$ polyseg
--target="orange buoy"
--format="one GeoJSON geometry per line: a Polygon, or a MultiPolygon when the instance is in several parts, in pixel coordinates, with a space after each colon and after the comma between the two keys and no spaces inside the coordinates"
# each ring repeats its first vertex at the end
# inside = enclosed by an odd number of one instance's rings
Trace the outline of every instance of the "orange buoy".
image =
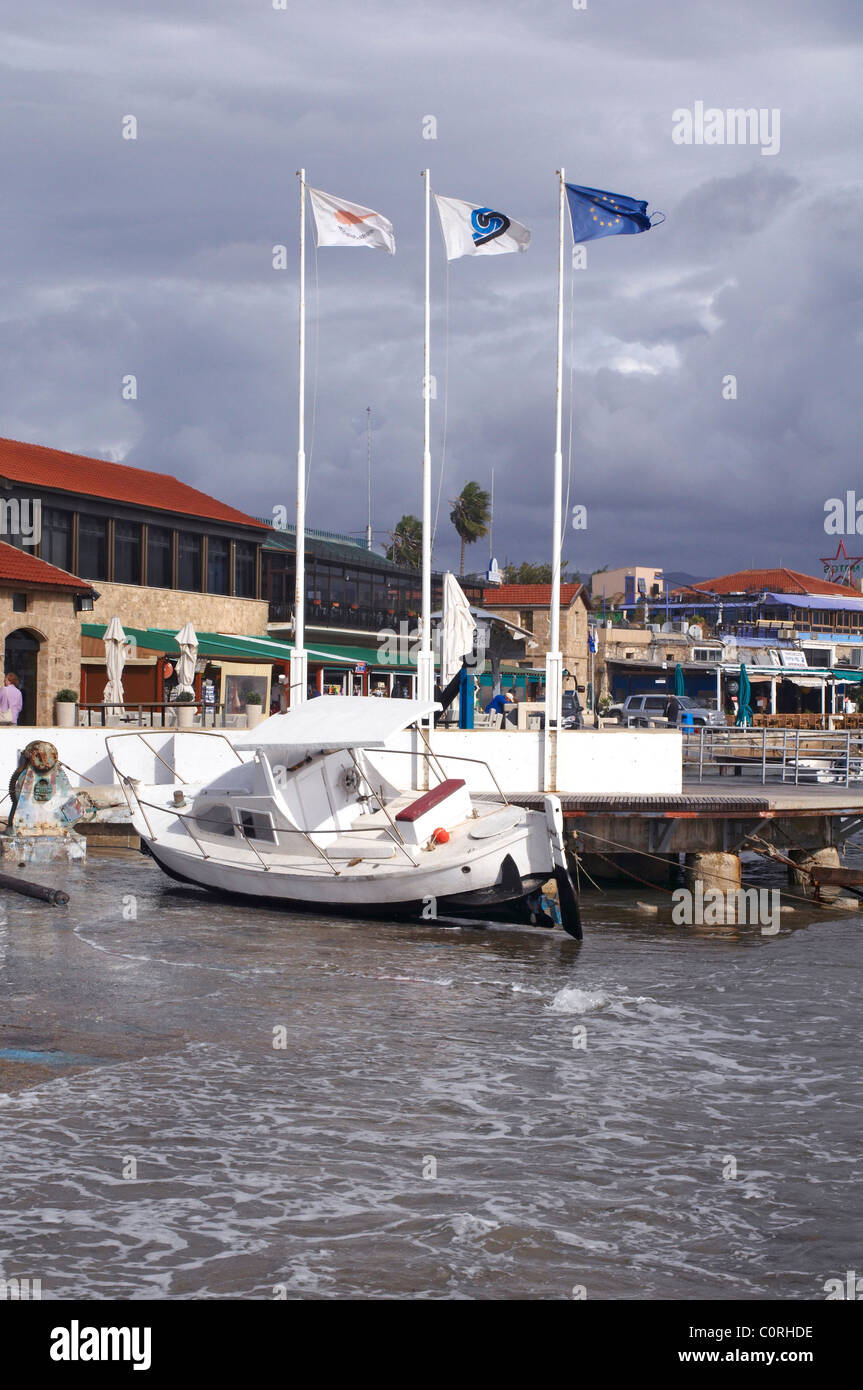
{"type": "Polygon", "coordinates": [[[444,827],[438,827],[432,832],[431,839],[432,843],[437,844],[444,844],[450,841],[450,837],[449,833],[444,827]]]}

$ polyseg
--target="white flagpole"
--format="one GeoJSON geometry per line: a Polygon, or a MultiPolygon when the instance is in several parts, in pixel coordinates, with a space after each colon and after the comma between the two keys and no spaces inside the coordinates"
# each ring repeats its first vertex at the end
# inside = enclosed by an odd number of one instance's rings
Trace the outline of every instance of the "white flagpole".
{"type": "Polygon", "coordinates": [[[430,366],[430,171],[426,168],[423,172],[425,200],[425,271],[423,396],[424,400],[424,433],[422,475],[422,596],[420,646],[417,662],[418,699],[432,700],[434,693],[434,660],[431,644],[431,465],[430,442],[430,399],[431,389],[430,366]]]}
{"type": "Polygon", "coordinates": [[[561,709],[562,659],[560,648],[560,607],[562,499],[562,407],[563,339],[564,235],[565,200],[565,170],[558,170],[559,190],[558,229],[559,233],[558,266],[556,393],[555,397],[556,421],[553,491],[553,545],[550,614],[549,647],[546,658],[545,727],[544,750],[544,790],[553,792],[557,787],[557,756],[561,709]]]}
{"type": "Polygon", "coordinates": [[[307,697],[307,655],[304,647],[306,462],[304,445],[305,385],[305,200],[306,196],[305,169],[297,171],[300,182],[300,223],[299,324],[298,349],[299,359],[296,533],[296,567],[295,576],[293,649],[290,662],[290,705],[303,703],[307,697]]]}

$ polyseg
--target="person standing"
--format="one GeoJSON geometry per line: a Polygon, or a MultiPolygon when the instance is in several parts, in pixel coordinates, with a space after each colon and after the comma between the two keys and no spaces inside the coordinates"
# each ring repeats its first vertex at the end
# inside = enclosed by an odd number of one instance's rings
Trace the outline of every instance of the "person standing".
{"type": "Polygon", "coordinates": [[[6,674],[3,687],[0,691],[0,723],[17,725],[24,700],[18,687],[18,678],[16,674],[11,672],[6,674]]]}

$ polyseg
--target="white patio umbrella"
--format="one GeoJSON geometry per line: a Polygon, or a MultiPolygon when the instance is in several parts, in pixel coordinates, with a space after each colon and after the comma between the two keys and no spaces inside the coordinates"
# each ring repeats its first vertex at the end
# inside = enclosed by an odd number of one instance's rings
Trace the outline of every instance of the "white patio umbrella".
{"type": "Polygon", "coordinates": [[[443,690],[461,668],[463,657],[472,653],[476,623],[467,599],[453,573],[446,571],[443,582],[442,618],[440,632],[440,682],[443,690]]]}
{"type": "Polygon", "coordinates": [[[122,675],[125,663],[127,638],[118,617],[114,615],[109,623],[103,637],[106,653],[106,665],[108,680],[103,692],[103,702],[107,704],[120,705],[124,700],[124,689],[122,681],[122,675]]]}
{"type": "Polygon", "coordinates": [[[194,679],[198,648],[198,640],[193,625],[188,621],[176,635],[176,640],[180,648],[180,654],[175,667],[178,683],[176,689],[175,696],[184,691],[194,695],[194,679]]]}

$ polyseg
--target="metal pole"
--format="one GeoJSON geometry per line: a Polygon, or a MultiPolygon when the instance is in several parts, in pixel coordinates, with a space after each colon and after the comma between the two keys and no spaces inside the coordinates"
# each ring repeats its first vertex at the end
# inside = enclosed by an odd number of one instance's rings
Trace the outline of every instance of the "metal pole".
{"type": "Polygon", "coordinates": [[[562,398],[563,376],[563,324],[565,172],[563,168],[557,171],[559,183],[558,196],[558,275],[555,407],[555,445],[553,479],[553,539],[549,642],[546,665],[544,760],[544,789],[553,792],[557,786],[557,761],[560,720],[562,680],[562,654],[560,650],[560,606],[562,499],[562,398]]]}
{"type": "Polygon", "coordinates": [[[304,445],[305,374],[305,173],[302,168],[297,173],[300,183],[300,237],[298,358],[298,437],[296,525],[295,550],[296,559],[294,605],[294,644],[290,661],[290,705],[306,701],[307,689],[307,656],[304,646],[305,562],[306,459],[304,445]]]}
{"type": "MultiPolygon", "coordinates": [[[[416,695],[420,700],[431,701],[434,697],[434,657],[431,645],[431,488],[430,419],[431,382],[430,361],[430,171],[426,168],[422,174],[424,181],[425,238],[424,257],[424,356],[423,389],[424,416],[422,474],[422,589],[420,635],[420,650],[417,655],[416,695]]],[[[419,790],[426,790],[429,785],[428,761],[422,757],[417,771],[419,790]]],[[[424,722],[430,732],[433,727],[433,718],[424,722]]],[[[423,733],[422,721],[419,729],[423,733]]]]}
{"type": "Polygon", "coordinates": [[[423,700],[433,699],[434,679],[433,655],[431,646],[431,487],[430,420],[431,381],[430,376],[430,171],[426,168],[423,172],[425,205],[424,294],[424,369],[423,380],[424,426],[422,471],[422,595],[420,645],[417,664],[418,696],[423,700]]]}
{"type": "Polygon", "coordinates": [[[371,413],[371,408],[367,406],[367,461],[368,483],[368,515],[366,535],[367,550],[372,551],[372,522],[371,499],[372,477],[371,452],[371,427],[370,423],[371,413]]]}

